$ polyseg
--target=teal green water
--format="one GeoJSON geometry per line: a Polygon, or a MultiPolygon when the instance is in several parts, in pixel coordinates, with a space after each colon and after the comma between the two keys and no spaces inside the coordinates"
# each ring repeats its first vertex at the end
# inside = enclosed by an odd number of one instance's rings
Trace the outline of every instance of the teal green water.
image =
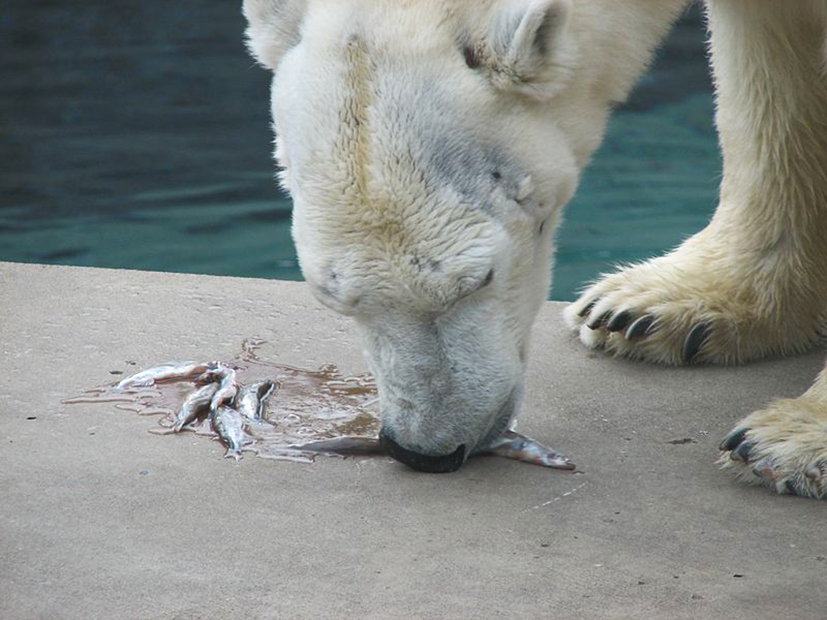
{"type": "MultiPolygon", "coordinates": [[[[0,10],[0,260],[290,279],[301,279],[289,233],[290,201],[278,192],[273,177],[268,109],[268,74],[254,66],[243,49],[240,2],[202,2],[150,3],[128,0],[116,3],[7,0],[0,10]]],[[[704,226],[716,203],[720,164],[712,119],[712,95],[704,53],[704,30],[697,12],[689,12],[666,42],[651,72],[613,117],[604,143],[585,175],[558,234],[558,251],[551,299],[572,300],[578,287],[619,262],[639,260],[664,252],[704,226]]]]}

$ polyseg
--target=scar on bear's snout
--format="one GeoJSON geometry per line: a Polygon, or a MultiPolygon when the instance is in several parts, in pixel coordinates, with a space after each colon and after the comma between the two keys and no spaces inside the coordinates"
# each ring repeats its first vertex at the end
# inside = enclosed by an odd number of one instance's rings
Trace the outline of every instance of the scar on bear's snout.
{"type": "Polygon", "coordinates": [[[441,261],[434,259],[429,259],[425,262],[418,256],[412,256],[409,260],[409,264],[416,268],[417,271],[421,271],[425,268],[429,269],[432,271],[439,271],[441,268],[441,261]]]}
{"type": "Polygon", "coordinates": [[[335,299],[338,295],[338,290],[340,286],[339,275],[336,271],[332,270],[328,273],[326,281],[318,286],[319,291],[323,293],[324,295],[335,299]]]}
{"type": "Polygon", "coordinates": [[[480,61],[478,55],[473,47],[467,45],[463,47],[463,54],[466,66],[471,69],[476,69],[480,67],[480,61]]]}

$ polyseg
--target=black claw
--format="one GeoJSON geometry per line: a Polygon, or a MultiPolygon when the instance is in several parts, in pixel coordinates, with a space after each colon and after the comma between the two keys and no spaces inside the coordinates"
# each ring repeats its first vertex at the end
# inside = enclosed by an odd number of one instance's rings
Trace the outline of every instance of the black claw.
{"type": "Polygon", "coordinates": [[[655,320],[655,316],[651,314],[647,314],[634,321],[628,329],[625,334],[626,339],[632,341],[641,339],[649,335],[653,331],[652,327],[655,320]]]}
{"type": "Polygon", "coordinates": [[[685,363],[690,363],[697,354],[709,335],[709,323],[701,323],[692,328],[685,341],[683,348],[682,356],[685,363]]]}
{"type": "Polygon", "coordinates": [[[747,432],[751,429],[745,428],[732,432],[726,436],[720,445],[718,450],[725,451],[730,451],[736,448],[744,439],[747,432]]]}
{"type": "Polygon", "coordinates": [[[586,325],[592,330],[596,330],[602,327],[611,315],[611,311],[606,311],[598,317],[586,325]]]}
{"type": "Polygon", "coordinates": [[[756,442],[750,441],[745,441],[739,445],[736,449],[731,452],[730,457],[733,460],[745,463],[749,463],[751,450],[756,446],[756,442]]]}
{"type": "Polygon", "coordinates": [[[588,315],[594,307],[599,300],[599,298],[595,298],[589,302],[578,312],[578,316],[582,318],[588,315]]]}
{"type": "Polygon", "coordinates": [[[752,468],[753,474],[757,477],[764,479],[772,479],[772,476],[765,476],[765,472],[762,466],[763,461],[758,463],[752,468]]]}
{"type": "Polygon", "coordinates": [[[607,331],[612,332],[617,332],[626,328],[633,319],[631,312],[625,310],[613,316],[606,326],[607,331]]]}
{"type": "Polygon", "coordinates": [[[785,487],[788,494],[796,496],[799,495],[798,491],[795,485],[791,480],[787,480],[786,482],[785,480],[785,487]]]}

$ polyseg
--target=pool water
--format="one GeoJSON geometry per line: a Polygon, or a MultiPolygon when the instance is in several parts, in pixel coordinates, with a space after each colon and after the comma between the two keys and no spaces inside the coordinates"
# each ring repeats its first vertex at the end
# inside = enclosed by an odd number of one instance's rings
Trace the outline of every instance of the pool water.
{"type": "MultiPolygon", "coordinates": [[[[175,3],[90,0],[74,3],[52,0],[4,0],[0,12],[0,260],[301,280],[289,231],[291,201],[277,190],[271,156],[268,73],[255,66],[244,50],[240,1],[214,2],[183,0],[175,3]]],[[[703,227],[715,207],[721,166],[714,128],[712,91],[705,55],[705,32],[698,8],[688,11],[659,52],[657,63],[611,120],[606,140],[586,172],[560,230],[551,299],[572,300],[581,285],[617,263],[656,256],[703,227]]]]}

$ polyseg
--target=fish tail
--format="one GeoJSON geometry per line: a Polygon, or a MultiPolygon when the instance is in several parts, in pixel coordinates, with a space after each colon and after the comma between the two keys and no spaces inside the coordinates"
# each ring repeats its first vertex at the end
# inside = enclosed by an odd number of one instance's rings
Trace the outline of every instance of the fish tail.
{"type": "Polygon", "coordinates": [[[236,461],[238,461],[242,458],[241,449],[237,447],[231,447],[225,452],[224,458],[232,458],[236,461]]]}

